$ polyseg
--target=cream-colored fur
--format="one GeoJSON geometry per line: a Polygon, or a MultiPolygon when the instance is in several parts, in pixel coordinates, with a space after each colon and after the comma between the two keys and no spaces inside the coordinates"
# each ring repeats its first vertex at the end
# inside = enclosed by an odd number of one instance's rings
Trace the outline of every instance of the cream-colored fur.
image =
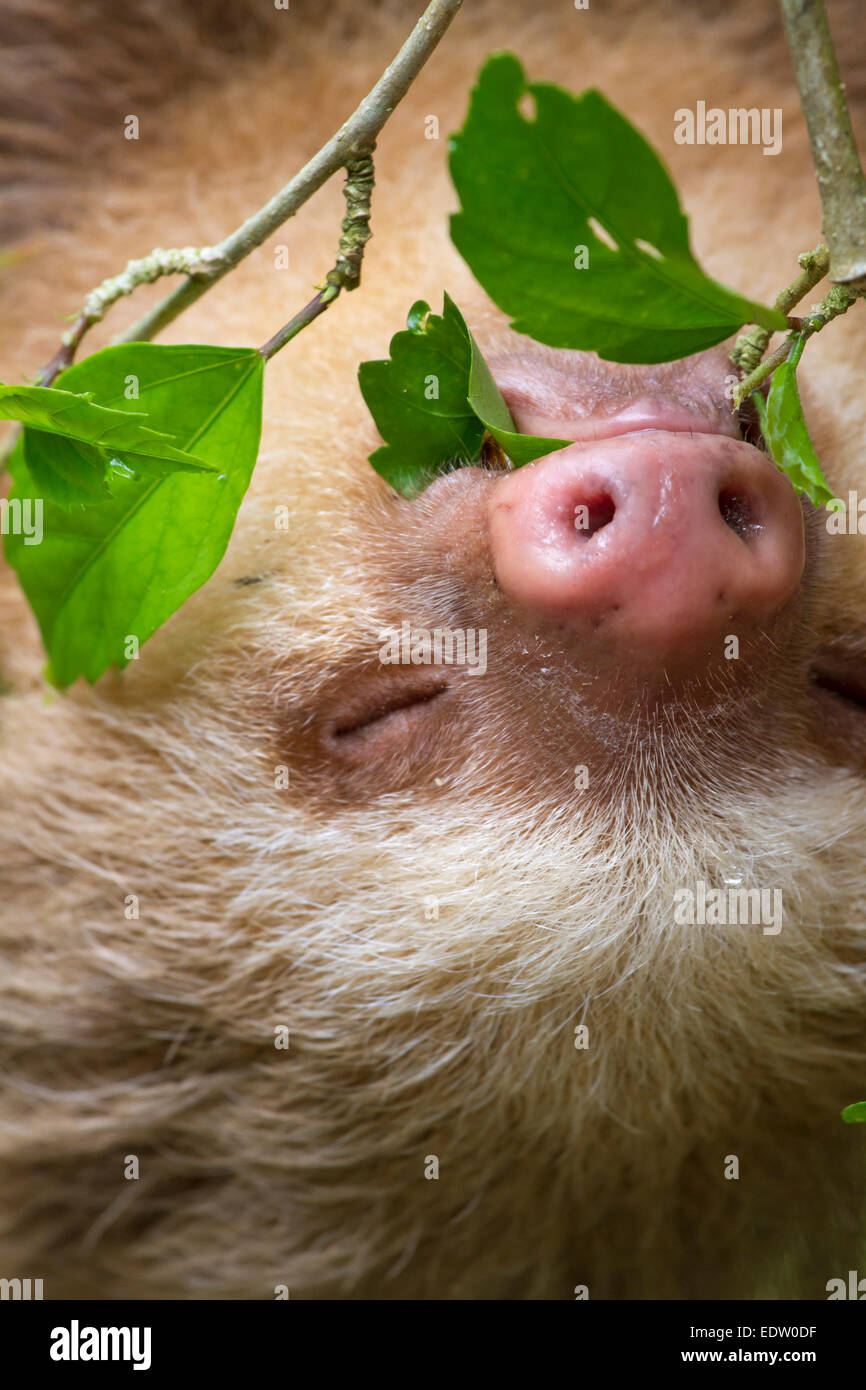
{"type": "MultiPolygon", "coordinates": [[[[825,742],[798,681],[810,649],[829,636],[864,640],[862,538],[820,547],[800,628],[762,688],[714,716],[686,700],[673,727],[623,729],[591,798],[573,793],[566,693],[538,688],[503,664],[466,691],[456,733],[389,783],[363,765],[344,778],[324,765],[313,741],[320,702],[370,656],[376,631],[405,612],[434,611],[460,591],[462,570],[424,563],[424,505],[394,500],[364,460],[377,439],[355,383],[358,361],[383,354],[413,299],[451,292],[482,342],[502,343],[502,323],[447,240],[446,134],[460,123],[474,72],[491,48],[513,48],[532,76],[604,90],[663,151],[691,214],[696,252],[710,272],[755,296],[771,296],[794,275],[796,252],[819,240],[819,213],[792,81],[769,2],[706,18],[686,6],[469,3],[379,141],[373,232],[360,291],[344,298],[267,367],[263,454],[227,556],[214,577],[119,674],[62,695],[42,689],[37,635],[10,576],[4,576],[0,934],[1,938],[0,1275],[44,1277],[46,1295],[270,1298],[281,1283],[296,1297],[569,1297],[585,1283],[592,1297],[818,1297],[859,1258],[865,1149],[838,1111],[866,1088],[866,781],[825,742]],[[674,926],[675,890],[732,873],[785,892],[784,930],[674,926]],[[674,146],[673,110],[702,98],[724,106],[784,106],[784,153],[674,146]],[[425,115],[438,115],[442,139],[424,140],[425,115]],[[273,527],[278,504],[293,513],[288,534],[273,527]],[[739,1156],[740,1179],[725,1180],[726,1156],[739,1156]],[[135,1154],[141,1177],[124,1179],[125,1156],[135,1154]],[[290,767],[289,790],[274,789],[279,766],[290,767]],[[277,1026],[289,1028],[289,1050],[274,1048],[277,1026]]],[[[88,170],[82,199],[40,191],[41,224],[21,233],[17,266],[5,272],[3,380],[30,376],[56,347],[57,315],[72,313],[93,284],[151,246],[214,242],[291,175],[365,92],[408,28],[415,6],[387,6],[348,24],[303,5],[280,17],[290,33],[241,59],[189,59],[199,79],[186,95],[141,87],[141,142],[121,141],[127,94],[95,108],[103,172],[88,170]]],[[[165,334],[163,340],[260,344],[302,304],[330,265],[341,201],[336,183],[165,334]],[[290,247],[290,270],[273,268],[278,244],[290,247]]],[[[835,489],[863,486],[863,313],[853,313],[808,348],[809,419],[835,489]]],[[[847,40],[839,45],[855,101],[864,72],[847,40]]]]}

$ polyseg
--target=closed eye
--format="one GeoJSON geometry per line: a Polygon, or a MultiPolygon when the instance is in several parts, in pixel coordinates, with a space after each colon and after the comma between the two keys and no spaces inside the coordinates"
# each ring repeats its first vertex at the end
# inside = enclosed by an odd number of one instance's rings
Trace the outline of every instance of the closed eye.
{"type": "Polygon", "coordinates": [[[448,689],[447,682],[440,678],[428,679],[408,687],[403,684],[396,689],[387,692],[377,691],[373,697],[355,702],[341,715],[334,720],[329,731],[330,739],[337,743],[351,741],[394,721],[395,716],[405,715],[421,706],[428,705],[448,689]]]}
{"type": "Polygon", "coordinates": [[[866,770],[866,659],[863,638],[853,641],[834,641],[815,657],[809,673],[814,697],[818,700],[818,719],[817,732],[820,739],[844,764],[861,772],[866,770]]]}
{"type": "Polygon", "coordinates": [[[814,666],[811,673],[812,682],[819,688],[826,691],[845,701],[850,707],[866,712],[866,664],[854,666],[835,658],[826,658],[814,666]]]}

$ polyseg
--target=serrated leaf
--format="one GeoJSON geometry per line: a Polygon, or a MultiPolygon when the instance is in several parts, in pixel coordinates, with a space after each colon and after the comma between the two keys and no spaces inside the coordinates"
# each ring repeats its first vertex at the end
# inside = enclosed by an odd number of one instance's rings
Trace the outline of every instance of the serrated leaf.
{"type": "MultiPolygon", "coordinates": [[[[173,438],[144,424],[147,416],[139,411],[116,410],[94,403],[89,392],[74,393],[64,389],[0,384],[0,418],[15,420],[24,425],[24,447],[28,466],[42,496],[65,506],[100,500],[111,493],[106,480],[113,459],[118,459],[135,472],[156,476],[175,471],[212,472],[215,466],[176,447],[173,438]]],[[[88,365],[92,358],[79,365],[87,383],[91,380],[88,365]]]]}
{"type": "Polygon", "coordinates": [[[519,61],[508,53],[492,56],[481,69],[463,128],[452,138],[450,168],[462,209],[450,220],[453,241],[488,294],[514,320],[511,327],[551,346],[595,351],[604,358],[620,362],[651,363],[680,358],[723,341],[745,323],[756,322],[771,330],[784,329],[787,321],[777,310],[744,298],[705,276],[690,249],[687,221],[665,166],[637,130],[595,89],[576,96],[551,84],[527,84],[519,61]],[[529,94],[535,101],[535,120],[526,119],[518,105],[529,94]],[[576,249],[588,249],[588,268],[575,268],[576,249]]]}
{"type": "Polygon", "coordinates": [[[757,410],[765,442],[773,459],[798,491],[807,495],[815,506],[821,506],[834,497],[825,478],[809,436],[802,409],[796,377],[796,371],[806,340],[801,334],[790,355],[774,372],[766,402],[760,392],[752,392],[751,398],[757,410]]]}
{"type": "MultiPolygon", "coordinates": [[[[253,349],[135,344],[105,349],[64,373],[64,387],[92,389],[107,405],[123,412],[132,404],[145,406],[152,425],[174,436],[184,449],[194,449],[220,473],[177,473],[148,479],[125,478],[116,470],[115,495],[101,503],[67,512],[50,502],[44,502],[42,542],[28,545],[25,535],[7,534],[5,547],[39,623],[55,684],[65,687],[82,674],[91,682],[111,666],[122,668],[128,662],[127,639],[133,635],[140,646],[209,577],[223,555],[254,466],[260,436],[263,358],[253,349]],[[139,380],[139,401],[126,403],[123,383],[132,374],[139,380]]],[[[20,445],[10,462],[14,483],[10,499],[39,499],[20,445]]]]}
{"type": "Polygon", "coordinates": [[[843,1120],[847,1123],[866,1123],[866,1101],[861,1101],[849,1105],[841,1112],[843,1120]]]}
{"type": "Polygon", "coordinates": [[[457,306],[445,293],[442,316],[434,315],[422,300],[412,306],[407,319],[408,329],[395,334],[390,343],[390,360],[363,362],[359,368],[359,385],[385,444],[370,456],[371,464],[397,491],[411,497],[456,458],[468,463],[477,462],[486,432],[495,438],[516,467],[568,445],[571,441],[518,434],[504,400],[457,306]]]}

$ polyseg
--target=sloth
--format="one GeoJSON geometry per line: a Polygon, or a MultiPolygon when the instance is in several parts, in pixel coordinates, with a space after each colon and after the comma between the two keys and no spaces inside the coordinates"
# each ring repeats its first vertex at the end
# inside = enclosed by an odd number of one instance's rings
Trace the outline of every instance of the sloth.
{"type": "MultiPolygon", "coordinates": [[[[483,57],[507,45],[533,75],[576,89],[587,75],[643,129],[673,170],[706,271],[766,301],[796,276],[796,254],[819,241],[820,211],[797,97],[771,0],[711,12],[676,2],[593,6],[469,3],[378,139],[373,228],[359,291],[342,297],[267,367],[261,455],[228,552],[212,579],[119,671],[61,693],[46,686],[37,630],[10,572],[3,574],[0,853],[0,1274],[43,1278],[46,1297],[394,1299],[819,1298],[862,1257],[864,1148],[839,1111],[866,1087],[866,558],[859,534],[835,534],[739,427],[726,394],[730,344],[659,367],[624,366],[539,344],[509,328],[448,242],[446,146],[483,57]],[[512,472],[492,460],[447,471],[414,498],[398,497],[366,462],[379,439],[356,386],[359,361],[384,356],[412,301],[439,302],[444,288],[459,302],[520,429],[570,441],[563,450],[512,472]],[[783,111],[781,152],[676,143],[673,114],[696,103],[783,111]],[[484,670],[449,659],[379,659],[393,634],[484,633],[484,670]],[[720,894],[743,910],[682,912],[683,894],[696,906],[720,894]]],[[[8,9],[3,380],[30,380],[90,287],[154,245],[212,244],[264,201],[323,143],[374,81],[416,17],[415,5],[263,7],[90,1],[72,17],[17,0],[8,9]]],[[[341,213],[338,179],[162,335],[165,342],[263,343],[328,270],[341,213]]],[[[835,494],[864,488],[863,315],[854,310],[810,342],[800,371],[810,432],[835,494]]],[[[830,5],[856,125],[866,95],[854,6],[830,5]]],[[[121,306],[84,346],[102,346],[123,320],[121,306]]]]}

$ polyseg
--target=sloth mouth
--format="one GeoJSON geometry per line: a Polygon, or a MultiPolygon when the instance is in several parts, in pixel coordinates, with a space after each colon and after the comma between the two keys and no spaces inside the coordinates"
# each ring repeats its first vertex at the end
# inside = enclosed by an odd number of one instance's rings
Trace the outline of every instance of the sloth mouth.
{"type": "MultiPolygon", "coordinates": [[[[595,415],[590,417],[576,433],[589,435],[589,442],[649,431],[670,433],[715,434],[737,437],[739,425],[736,415],[713,419],[697,410],[684,407],[676,402],[662,398],[648,403],[638,400],[613,415],[595,415]]],[[[584,442],[580,437],[576,442],[584,442]]]]}
{"type": "Polygon", "coordinates": [[[768,450],[761,429],[757,410],[752,400],[747,397],[737,410],[716,417],[662,398],[647,404],[640,400],[612,416],[593,416],[582,425],[581,433],[591,431],[593,440],[598,440],[651,431],[655,432],[699,434],[716,434],[740,440],[767,454],[768,450]]]}

